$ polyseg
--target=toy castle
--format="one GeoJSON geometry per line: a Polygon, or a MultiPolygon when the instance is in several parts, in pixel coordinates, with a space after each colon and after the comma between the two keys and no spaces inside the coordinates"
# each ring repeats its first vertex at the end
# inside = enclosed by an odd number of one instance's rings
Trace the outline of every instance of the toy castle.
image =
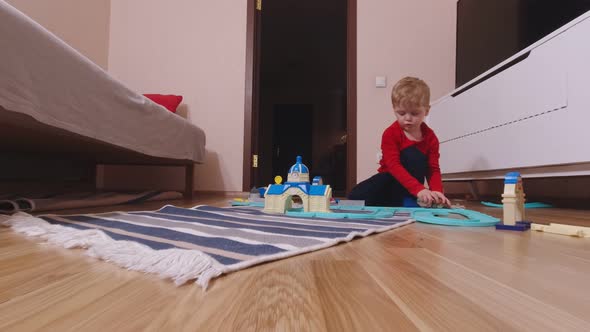
{"type": "Polygon", "coordinates": [[[292,196],[299,196],[302,201],[304,212],[330,212],[330,203],[332,195],[332,188],[328,185],[323,185],[321,177],[315,177],[312,184],[310,181],[309,169],[302,162],[302,156],[297,156],[295,164],[289,169],[287,182],[283,184],[279,183],[269,185],[265,193],[265,197],[264,212],[275,213],[284,213],[292,208],[292,196]]]}

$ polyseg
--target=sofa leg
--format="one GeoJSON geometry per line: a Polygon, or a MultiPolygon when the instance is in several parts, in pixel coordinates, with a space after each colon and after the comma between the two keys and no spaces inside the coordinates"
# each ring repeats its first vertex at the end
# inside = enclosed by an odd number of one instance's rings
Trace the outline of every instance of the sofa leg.
{"type": "Polygon", "coordinates": [[[184,198],[187,199],[193,199],[194,195],[194,164],[191,163],[190,165],[185,165],[185,183],[184,198]]]}

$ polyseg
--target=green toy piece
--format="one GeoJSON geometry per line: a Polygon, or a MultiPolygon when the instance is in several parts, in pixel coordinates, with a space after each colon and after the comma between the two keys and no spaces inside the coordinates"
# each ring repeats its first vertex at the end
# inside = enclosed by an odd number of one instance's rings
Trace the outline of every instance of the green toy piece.
{"type": "MultiPolygon", "coordinates": [[[[543,203],[539,202],[532,202],[528,203],[524,204],[525,209],[528,208],[550,208],[554,207],[550,204],[543,203]]],[[[501,204],[495,203],[482,201],[481,204],[488,207],[502,208],[504,206],[501,204]]]]}
{"type": "Polygon", "coordinates": [[[339,212],[334,213],[316,212],[310,212],[296,211],[290,210],[285,213],[289,216],[309,218],[315,218],[338,219],[381,219],[390,218],[394,216],[394,212],[388,211],[374,211],[370,213],[361,213],[339,212]]]}
{"type": "Polygon", "coordinates": [[[264,203],[262,202],[254,202],[243,200],[234,200],[230,202],[231,204],[231,206],[239,206],[258,207],[264,207],[264,203]]]}
{"type": "Polygon", "coordinates": [[[420,222],[440,225],[455,226],[478,227],[490,227],[499,223],[500,219],[475,211],[462,209],[423,209],[421,210],[413,211],[412,218],[420,222]],[[464,219],[460,219],[445,217],[451,214],[455,214],[466,218],[464,219]]]}
{"type": "MultiPolygon", "coordinates": [[[[304,212],[302,208],[297,208],[287,211],[286,215],[295,217],[310,218],[343,219],[385,219],[390,218],[397,212],[405,212],[409,214],[411,218],[419,222],[439,225],[473,227],[490,227],[499,223],[500,219],[472,210],[460,209],[413,208],[391,207],[355,206],[348,206],[332,205],[330,208],[334,213],[310,212],[304,212]],[[452,214],[460,218],[450,217],[452,214]]],[[[232,201],[232,206],[240,206],[263,207],[263,204],[258,202],[238,201],[232,201]]]]}
{"type": "Polygon", "coordinates": [[[447,209],[425,208],[408,208],[386,207],[340,206],[332,206],[331,210],[350,210],[363,211],[386,212],[390,212],[394,214],[397,212],[405,212],[410,214],[411,218],[419,222],[442,225],[452,226],[475,227],[490,227],[500,222],[500,219],[475,211],[463,209],[447,209]],[[462,219],[448,217],[450,215],[457,215],[462,219]]]}

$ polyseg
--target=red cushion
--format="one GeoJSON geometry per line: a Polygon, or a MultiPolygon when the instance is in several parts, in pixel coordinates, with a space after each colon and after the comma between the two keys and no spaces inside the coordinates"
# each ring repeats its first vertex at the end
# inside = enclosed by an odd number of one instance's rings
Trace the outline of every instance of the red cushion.
{"type": "Polygon", "coordinates": [[[154,102],[166,108],[170,111],[176,114],[177,108],[181,102],[182,102],[183,98],[182,96],[174,95],[151,94],[144,94],[144,96],[148,98],[154,102]]]}

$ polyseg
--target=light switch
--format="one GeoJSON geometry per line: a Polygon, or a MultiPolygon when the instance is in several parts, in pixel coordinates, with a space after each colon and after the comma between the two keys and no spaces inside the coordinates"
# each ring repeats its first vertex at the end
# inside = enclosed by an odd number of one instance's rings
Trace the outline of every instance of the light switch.
{"type": "Polygon", "coordinates": [[[384,76],[377,76],[375,80],[375,86],[378,88],[385,88],[387,85],[387,78],[384,76]]]}

